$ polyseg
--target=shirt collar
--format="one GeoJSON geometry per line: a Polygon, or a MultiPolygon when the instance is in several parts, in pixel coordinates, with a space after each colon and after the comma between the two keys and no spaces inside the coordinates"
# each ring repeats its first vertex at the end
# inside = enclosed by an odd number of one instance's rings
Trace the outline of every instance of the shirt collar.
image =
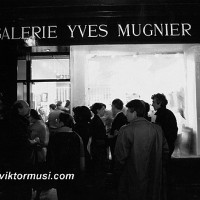
{"type": "Polygon", "coordinates": [[[119,116],[119,114],[123,112],[121,111],[117,112],[117,113],[114,118],[116,118],[118,114],[119,116]]]}

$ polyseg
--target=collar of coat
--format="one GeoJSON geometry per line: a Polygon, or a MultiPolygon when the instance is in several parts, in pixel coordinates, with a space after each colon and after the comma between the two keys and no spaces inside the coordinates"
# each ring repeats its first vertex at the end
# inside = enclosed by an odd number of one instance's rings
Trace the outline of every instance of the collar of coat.
{"type": "Polygon", "coordinates": [[[148,121],[143,117],[138,117],[134,119],[129,123],[134,123],[140,121],[148,121]]]}

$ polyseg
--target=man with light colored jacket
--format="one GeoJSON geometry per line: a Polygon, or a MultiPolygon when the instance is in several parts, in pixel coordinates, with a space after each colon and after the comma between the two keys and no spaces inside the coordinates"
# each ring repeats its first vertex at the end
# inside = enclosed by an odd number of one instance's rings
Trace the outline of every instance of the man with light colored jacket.
{"type": "Polygon", "coordinates": [[[168,146],[163,134],[161,127],[148,121],[144,118],[145,108],[143,102],[139,100],[133,100],[128,102],[126,106],[128,108],[127,113],[127,119],[129,124],[124,126],[120,129],[115,148],[115,155],[116,159],[115,170],[119,174],[118,195],[118,199],[129,200],[129,199],[140,200],[161,200],[162,178],[162,171],[163,161],[167,160],[168,154],[168,146]]]}

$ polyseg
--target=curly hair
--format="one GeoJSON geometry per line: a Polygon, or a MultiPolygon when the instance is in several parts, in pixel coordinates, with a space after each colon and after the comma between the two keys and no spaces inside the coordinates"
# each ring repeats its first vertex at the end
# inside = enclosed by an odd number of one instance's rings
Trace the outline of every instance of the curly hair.
{"type": "Polygon", "coordinates": [[[152,95],[151,99],[153,99],[151,100],[155,99],[157,103],[161,105],[161,107],[166,107],[167,103],[168,105],[168,99],[167,101],[166,97],[163,93],[161,94],[162,93],[159,93],[152,95]]]}

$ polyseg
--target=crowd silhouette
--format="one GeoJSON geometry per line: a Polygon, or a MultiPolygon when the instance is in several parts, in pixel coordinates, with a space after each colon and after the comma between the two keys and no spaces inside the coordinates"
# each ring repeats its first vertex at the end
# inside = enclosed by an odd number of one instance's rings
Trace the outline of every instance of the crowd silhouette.
{"type": "Polygon", "coordinates": [[[66,180],[9,180],[1,182],[1,199],[6,200],[31,200],[34,191],[36,191],[35,200],[39,200],[41,191],[56,187],[58,200],[73,199],[81,199],[86,195],[91,197],[91,199],[106,199],[107,174],[112,174],[112,188],[116,193],[116,199],[160,200],[168,198],[168,194],[170,158],[173,152],[178,130],[175,116],[171,111],[166,108],[167,100],[164,94],[159,93],[152,95],[152,105],[157,114],[155,123],[152,123],[148,113],[150,105],[143,100],[135,99],[130,101],[124,106],[123,101],[117,98],[112,101],[111,115],[109,115],[103,102],[97,102],[89,107],[82,105],[70,108],[70,101],[66,101],[64,108],[61,101],[49,105],[49,115],[45,118],[40,110],[31,109],[27,102],[23,100],[17,100],[10,108],[6,105],[6,101],[1,94],[0,101],[0,125],[1,131],[0,138],[0,173],[43,174],[65,174],[70,173],[75,175],[74,181],[66,180]],[[91,187],[90,194],[85,194],[87,190],[86,187],[91,187]],[[126,106],[126,114],[124,111],[126,106]]]}

